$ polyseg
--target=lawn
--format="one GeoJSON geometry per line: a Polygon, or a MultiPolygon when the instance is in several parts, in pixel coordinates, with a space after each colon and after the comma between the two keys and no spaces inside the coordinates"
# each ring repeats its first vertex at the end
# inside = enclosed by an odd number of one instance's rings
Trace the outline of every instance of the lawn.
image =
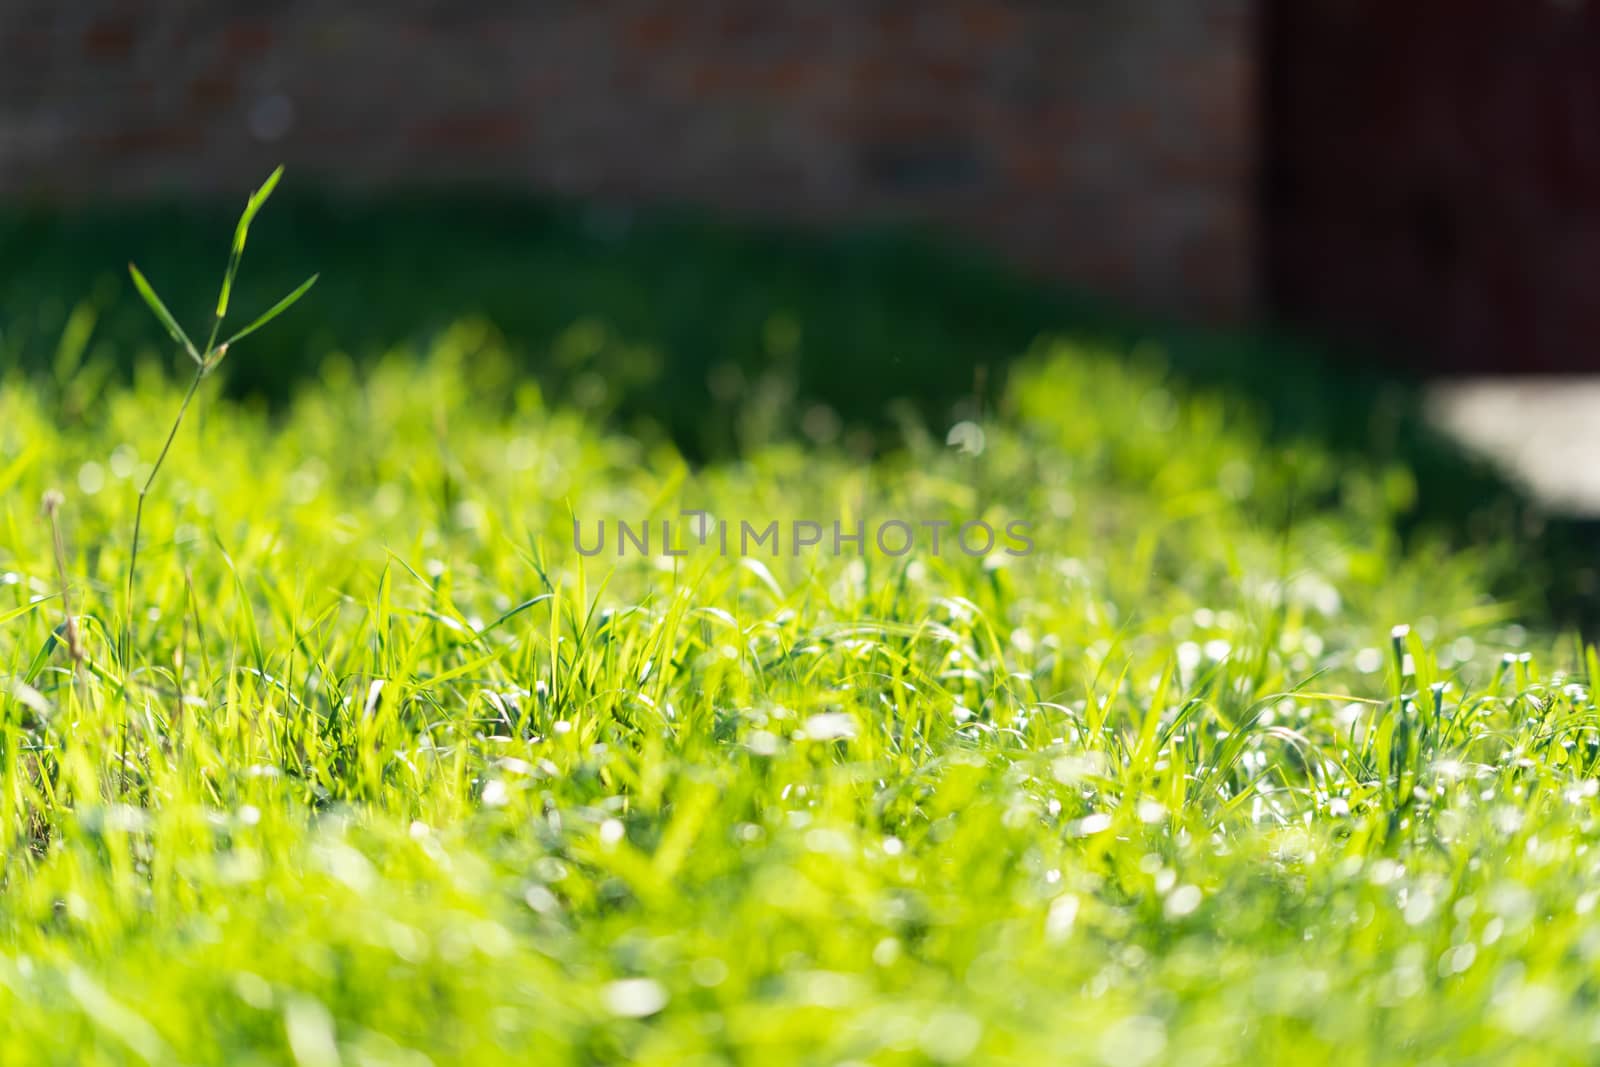
{"type": "MultiPolygon", "coordinates": [[[[1529,562],[1510,538],[1470,539],[1424,518],[1438,460],[1373,436],[1371,412],[1337,411],[1338,378],[1307,378],[1343,438],[1264,403],[1261,382],[1198,372],[1183,346],[1128,345],[1116,329],[1072,330],[1054,297],[983,312],[939,291],[897,301],[867,282],[840,287],[860,250],[800,252],[784,288],[714,239],[676,242],[683,276],[732,286],[728,366],[789,366],[789,377],[684,371],[665,296],[634,274],[538,307],[551,328],[504,326],[463,296],[380,314],[364,351],[333,338],[365,283],[317,261],[325,282],[206,377],[145,502],[131,597],[126,583],[137,501],[193,370],[146,315],[138,358],[125,283],[12,320],[0,399],[0,809],[5,874],[0,900],[0,1063],[1087,1063],[1590,1063],[1599,1053],[1600,878],[1596,657],[1549,626],[1529,562]],[[681,522],[685,510],[781,531],[781,549],[579,552],[573,524],[681,522]],[[914,348],[1009,368],[974,387],[946,372],[874,369],[861,402],[847,372],[903,327],[914,348]],[[949,529],[1027,523],[1033,551],[968,554],[949,529]],[[899,520],[917,524],[910,552],[884,551],[871,533],[899,520]],[[638,404],[595,396],[639,358],[638,404]],[[656,295],[602,318],[584,302],[621,289],[656,295]],[[78,307],[77,326],[41,348],[37,330],[78,307]],[[923,401],[871,422],[896,384],[923,401]],[[793,549],[794,522],[818,522],[821,544],[793,549]],[[614,344],[623,363],[568,373],[614,344]],[[950,522],[937,553],[922,522],[950,522]],[[832,524],[868,537],[836,546],[832,524]]],[[[186,321],[212,297],[150,264],[157,246],[128,248],[186,321]]],[[[394,270],[350,252],[339,271],[394,270]]]]}

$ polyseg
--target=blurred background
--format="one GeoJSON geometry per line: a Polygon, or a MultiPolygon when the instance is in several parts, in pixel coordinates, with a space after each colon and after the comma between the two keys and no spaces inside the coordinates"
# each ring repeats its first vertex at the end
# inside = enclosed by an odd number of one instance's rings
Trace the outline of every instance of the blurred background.
{"type": "Polygon", "coordinates": [[[765,0],[281,4],[7,1],[0,16],[0,365],[71,368],[165,356],[124,281],[123,263],[135,258],[182,315],[203,317],[242,196],[280,161],[289,177],[252,237],[241,299],[268,300],[311,269],[324,273],[314,297],[229,369],[229,387],[273,400],[333,351],[357,361],[472,317],[569,399],[672,435],[693,455],[735,448],[753,409],[826,440],[857,432],[867,448],[902,398],[936,420],[974,404],[1040,332],[1078,332],[1257,398],[1284,432],[1398,449],[1425,470],[1432,459],[1420,412],[1459,430],[1541,419],[1532,395],[1421,389],[1423,377],[1600,370],[1600,12],[1582,0],[1144,0],[765,0]]]}

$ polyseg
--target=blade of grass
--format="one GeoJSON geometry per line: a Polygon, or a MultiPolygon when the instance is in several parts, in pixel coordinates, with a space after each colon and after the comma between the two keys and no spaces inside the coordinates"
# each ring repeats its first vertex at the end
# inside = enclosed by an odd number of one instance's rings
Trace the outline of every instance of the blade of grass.
{"type": "Polygon", "coordinates": [[[133,263],[129,263],[129,270],[136,289],[172,338],[183,347],[188,354],[197,364],[203,362],[195,347],[144,276],[133,263]]]}
{"type": "Polygon", "coordinates": [[[284,312],[301,298],[316,282],[321,275],[313,274],[264,313],[245,327],[226,340],[220,348],[219,353],[241,339],[254,332],[284,312]]]}
{"type": "Polygon", "coordinates": [[[220,290],[215,316],[219,324],[226,314],[233,284],[246,242],[249,228],[255,216],[274,190],[283,173],[283,168],[280,164],[257,191],[251,194],[236,226],[229,261],[220,290]]]}

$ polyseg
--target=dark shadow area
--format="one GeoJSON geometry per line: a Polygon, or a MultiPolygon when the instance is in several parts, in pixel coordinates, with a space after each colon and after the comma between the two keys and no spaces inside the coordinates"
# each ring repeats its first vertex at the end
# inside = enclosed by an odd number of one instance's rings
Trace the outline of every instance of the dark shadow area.
{"type": "MultiPolygon", "coordinates": [[[[891,400],[911,395],[933,414],[974,389],[974,367],[999,365],[1047,326],[1084,318],[1070,302],[964,250],[959,256],[914,233],[867,229],[831,234],[720,226],[686,212],[607,209],[484,194],[344,200],[284,192],[254,229],[233,303],[239,314],[268,304],[314,269],[323,277],[306,304],[251,340],[250,356],[227,367],[231,389],[277,401],[328,352],[337,349],[360,361],[398,345],[419,343],[466,316],[488,319],[527,367],[561,395],[580,378],[597,377],[608,393],[587,403],[636,427],[642,418],[663,427],[695,458],[711,457],[738,445],[732,411],[769,372],[793,380],[799,396],[830,404],[846,424],[875,425],[891,400]]],[[[0,348],[5,361],[47,367],[74,300],[88,298],[97,314],[96,342],[125,354],[163,341],[126,279],[125,263],[135,259],[182,322],[207,322],[237,207],[192,201],[147,208],[12,212],[0,219],[0,348]]]]}
{"type": "Polygon", "coordinates": [[[1319,336],[1323,359],[1366,383],[1334,386],[1325,405],[1311,405],[1317,435],[1342,446],[1361,447],[1343,431],[1362,426],[1369,404],[1383,396],[1399,426],[1392,447],[1417,473],[1422,494],[1419,521],[1439,521],[1459,539],[1510,538],[1525,568],[1524,587],[1541,591],[1549,618],[1595,639],[1600,629],[1600,521],[1545,515],[1497,474],[1424,424],[1416,376],[1582,370],[1596,305],[1565,279],[1589,273],[1573,260],[1592,260],[1592,189],[1571,149],[1583,137],[1582,102],[1593,81],[1584,46],[1595,41],[1595,13],[1581,5],[1520,5],[1500,0],[1473,2],[1470,12],[1443,5],[1393,5],[1370,0],[1280,0],[1262,5],[1256,33],[1261,58],[1259,206],[1263,295],[1286,336],[1319,336]]]}
{"type": "MultiPolygon", "coordinates": [[[[1006,365],[1042,334],[1057,334],[1124,352],[1156,353],[1184,384],[1221,390],[1264,418],[1278,441],[1310,440],[1367,462],[1401,462],[1415,473],[1418,489],[1413,525],[1447,530],[1458,543],[1513,538],[1526,544],[1527,587],[1551,590],[1549,610],[1556,621],[1588,623],[1594,615],[1592,530],[1537,521],[1512,487],[1426,426],[1418,384],[1377,359],[1276,333],[1197,330],[1132,314],[1024,277],[975,251],[902,229],[824,231],[728,226],[682,211],[635,212],[479,194],[348,201],[284,193],[254,230],[233,305],[248,317],[316,269],[323,278],[306,303],[251,340],[249,354],[227,366],[229,389],[277,403],[332,350],[360,361],[427,338],[467,315],[491,322],[512,354],[562,402],[577,402],[638,432],[667,432],[695,460],[727,455],[741,443],[741,418],[770,384],[780,430],[792,429],[821,404],[860,447],[891,447],[893,405],[906,399],[936,428],[1001,389],[1006,365]]],[[[86,356],[127,365],[129,353],[167,354],[156,327],[126,281],[125,262],[136,259],[182,321],[206,321],[236,207],[187,203],[155,207],[12,211],[0,218],[0,365],[50,371],[73,309],[92,308],[95,321],[86,356]]]]}

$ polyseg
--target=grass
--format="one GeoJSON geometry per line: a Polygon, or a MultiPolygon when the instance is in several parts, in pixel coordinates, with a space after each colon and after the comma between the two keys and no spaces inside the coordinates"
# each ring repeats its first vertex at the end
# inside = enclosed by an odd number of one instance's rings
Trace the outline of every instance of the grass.
{"type": "MultiPolygon", "coordinates": [[[[923,419],[941,422],[976,393],[991,401],[1003,387],[1005,369],[1040,333],[1057,332],[1117,350],[1154,347],[1177,380],[1204,388],[1222,387],[1251,399],[1274,439],[1311,440],[1323,448],[1402,461],[1420,472],[1419,507],[1459,519],[1460,500],[1492,494],[1495,487],[1426,433],[1415,391],[1389,355],[1335,351],[1273,332],[1208,332],[1156,321],[1024,279],[979,253],[907,229],[859,227],[828,232],[735,226],[688,211],[637,212],[505,196],[430,193],[359,201],[287,187],[273,198],[270,225],[257,227],[235,301],[263,308],[314,269],[321,271],[315,314],[288,316],[252,340],[252,359],[228,367],[229,392],[277,404],[332,351],[364,366],[472,317],[492,324],[499,348],[565,404],[647,436],[663,431],[693,460],[726,458],[781,431],[797,434],[810,403],[826,403],[857,436],[883,435],[886,411],[909,400],[923,419]]],[[[0,205],[0,364],[58,376],[166,360],[167,353],[121,269],[136,258],[185,323],[210,315],[220,236],[232,232],[237,204],[187,199],[164,204],[71,210],[0,205]]]]}
{"type": "MultiPolygon", "coordinates": [[[[20,358],[0,381],[0,801],[5,881],[0,897],[0,1063],[1105,1063],[1586,1063],[1595,1060],[1600,728],[1591,692],[1595,655],[1546,631],[1510,542],[1463,547],[1410,521],[1428,485],[1380,446],[1362,460],[1315,437],[1285,438],[1250,394],[1206,388],[1157,358],[1066,339],[1033,342],[959,432],[907,411],[892,447],[867,458],[843,432],[802,435],[779,421],[700,464],[667,435],[600,418],[557,384],[524,375],[526,353],[479,319],[385,356],[329,358],[273,409],[205,377],[146,507],[130,617],[122,609],[135,509],[183,387],[148,362],[124,381],[91,343],[58,374],[20,358]],[[1036,551],[1024,557],[916,551],[583,558],[572,547],[572,520],[675,518],[687,508],[735,519],[1031,521],[1036,551]]],[[[749,380],[728,401],[739,412],[771,401],[749,380]]],[[[318,318],[325,284],[281,324],[318,318]]]]}
{"type": "MultiPolygon", "coordinates": [[[[801,394],[825,400],[856,427],[875,422],[914,372],[922,399],[942,406],[972,393],[975,364],[999,364],[1016,353],[1052,319],[1073,310],[1038,286],[1024,284],[987,262],[905,232],[858,230],[831,235],[732,228],[679,212],[629,213],[504,197],[437,195],[358,203],[286,188],[273,199],[270,224],[251,234],[249,267],[239,279],[239,302],[264,307],[313,268],[322,271],[315,316],[290,316],[253,341],[254,359],[230,367],[229,390],[281,403],[292,384],[337,349],[362,365],[471,316],[492,322],[506,349],[572,405],[637,426],[645,418],[666,428],[685,450],[699,456],[725,454],[744,443],[733,397],[738,385],[783,369],[801,394]]],[[[0,362],[53,372],[59,343],[75,315],[86,336],[83,350],[66,352],[110,366],[166,357],[138,301],[120,275],[122,262],[135,257],[185,323],[210,314],[220,235],[231,231],[236,205],[187,202],[66,212],[9,208],[0,217],[0,362]]]]}

